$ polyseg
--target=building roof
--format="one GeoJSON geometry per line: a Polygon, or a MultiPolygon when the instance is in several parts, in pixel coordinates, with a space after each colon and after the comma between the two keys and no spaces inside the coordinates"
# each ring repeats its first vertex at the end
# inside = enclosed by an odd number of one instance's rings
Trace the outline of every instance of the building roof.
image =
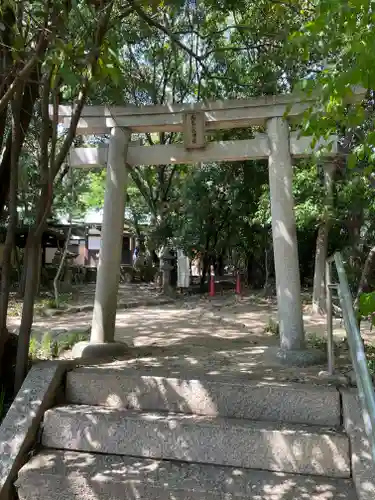
{"type": "MultiPolygon", "coordinates": [[[[66,239],[64,232],[53,227],[49,227],[43,232],[42,239],[42,246],[47,247],[53,247],[55,248],[63,245],[66,239]]],[[[16,232],[16,246],[19,248],[23,248],[25,247],[30,227],[26,225],[22,225],[17,227],[16,232]]],[[[0,226],[0,243],[4,243],[6,236],[7,228],[3,226],[0,226]]]]}

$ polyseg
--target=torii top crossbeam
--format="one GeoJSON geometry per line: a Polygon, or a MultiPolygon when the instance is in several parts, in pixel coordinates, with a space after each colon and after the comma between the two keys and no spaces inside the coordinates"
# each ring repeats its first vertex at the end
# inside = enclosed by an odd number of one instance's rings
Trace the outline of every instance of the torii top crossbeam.
{"type": "MultiPolygon", "coordinates": [[[[274,95],[243,100],[223,100],[208,102],[162,105],[133,106],[85,106],[77,127],[77,134],[87,135],[108,133],[110,129],[116,126],[127,128],[134,132],[181,132],[183,128],[184,115],[188,112],[201,113],[204,117],[206,131],[222,129],[243,128],[253,125],[262,127],[269,118],[288,116],[289,119],[297,119],[309,108],[314,105],[317,97],[298,94],[287,94],[285,95],[274,95]]],[[[69,126],[72,114],[72,106],[60,105],[58,110],[59,122],[65,126],[69,126]]],[[[348,102],[360,102],[365,94],[363,89],[355,88],[348,98],[348,102]]]]}

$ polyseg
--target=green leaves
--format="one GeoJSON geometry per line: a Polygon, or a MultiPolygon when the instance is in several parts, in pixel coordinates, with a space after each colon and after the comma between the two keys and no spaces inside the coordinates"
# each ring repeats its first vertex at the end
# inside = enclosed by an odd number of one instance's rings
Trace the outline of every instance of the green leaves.
{"type": "MultiPolygon", "coordinates": [[[[320,106],[314,110],[310,110],[308,120],[304,126],[319,138],[324,127],[338,128],[342,131],[349,127],[362,127],[367,119],[364,107],[358,105],[349,110],[345,102],[353,96],[352,87],[356,85],[369,89],[375,88],[375,67],[373,63],[373,55],[375,48],[375,32],[373,24],[373,2],[369,0],[356,0],[349,3],[332,0],[319,0],[310,11],[311,18],[302,28],[295,31],[290,35],[290,42],[305,54],[309,54],[309,63],[312,64],[313,73],[302,80],[301,87],[306,88],[312,88],[320,98],[320,106]],[[318,56],[317,65],[313,66],[315,57],[318,56]]],[[[367,143],[371,148],[375,146],[374,138],[370,135],[362,135],[364,151],[367,143]]],[[[352,154],[349,159],[349,165],[354,166],[354,158],[352,154]]]]}
{"type": "Polygon", "coordinates": [[[95,209],[97,210],[103,208],[104,203],[104,199],[105,183],[106,170],[102,170],[98,171],[92,171],[86,174],[86,183],[87,189],[83,191],[82,195],[80,196],[80,200],[83,205],[88,209],[95,209]]]}
{"type": "Polygon", "coordinates": [[[262,165],[251,162],[230,164],[206,164],[197,169],[190,170],[181,188],[180,195],[180,209],[174,220],[174,235],[186,251],[190,252],[192,248],[204,252],[219,253],[230,247],[247,253],[249,242],[253,237],[254,218],[256,209],[263,183],[267,177],[267,172],[262,165]]]}
{"type": "Polygon", "coordinates": [[[355,153],[351,153],[348,155],[347,164],[349,169],[354,169],[357,163],[357,155],[355,153]]]}
{"type": "Polygon", "coordinates": [[[370,293],[362,293],[359,298],[358,314],[361,318],[365,318],[369,321],[375,326],[375,291],[370,293]]]}
{"type": "Polygon", "coordinates": [[[74,88],[79,84],[80,80],[80,75],[75,72],[72,68],[70,61],[65,61],[60,65],[58,73],[61,77],[66,85],[74,88]]]}

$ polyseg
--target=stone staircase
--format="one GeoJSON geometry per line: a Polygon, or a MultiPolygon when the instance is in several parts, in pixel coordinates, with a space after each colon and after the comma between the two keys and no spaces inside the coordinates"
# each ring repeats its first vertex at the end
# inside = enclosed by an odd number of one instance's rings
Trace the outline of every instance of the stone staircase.
{"type": "Polygon", "coordinates": [[[33,457],[20,471],[16,483],[20,500],[117,500],[121,499],[174,500],[220,500],[243,499],[266,500],[353,500],[357,498],[352,482],[349,438],[343,431],[340,393],[333,387],[259,381],[235,380],[213,375],[200,378],[189,376],[174,378],[152,370],[139,371],[112,364],[77,368],[67,373],[64,403],[45,412],[40,443],[33,457]]]}

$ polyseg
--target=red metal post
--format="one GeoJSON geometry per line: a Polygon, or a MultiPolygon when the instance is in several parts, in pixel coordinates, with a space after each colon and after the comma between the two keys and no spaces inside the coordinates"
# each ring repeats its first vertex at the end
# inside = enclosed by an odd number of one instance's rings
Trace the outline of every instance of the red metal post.
{"type": "Polygon", "coordinates": [[[215,296],[215,281],[214,268],[215,267],[211,266],[209,289],[209,296],[211,297],[215,296]]]}
{"type": "Polygon", "coordinates": [[[241,273],[237,272],[236,285],[235,293],[238,295],[241,295],[241,283],[240,274],[241,273]]]}

